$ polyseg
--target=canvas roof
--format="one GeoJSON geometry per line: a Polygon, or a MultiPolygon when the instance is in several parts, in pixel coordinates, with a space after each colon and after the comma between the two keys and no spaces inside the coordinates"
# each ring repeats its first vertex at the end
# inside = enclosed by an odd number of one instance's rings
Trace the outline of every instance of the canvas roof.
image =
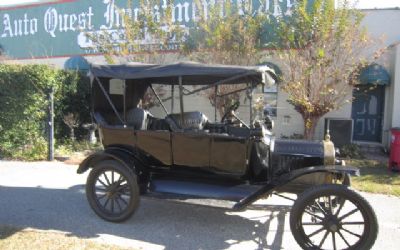
{"type": "Polygon", "coordinates": [[[146,80],[147,83],[160,83],[170,85],[179,85],[179,77],[182,77],[182,85],[203,85],[214,84],[220,81],[231,84],[244,83],[250,83],[273,82],[276,78],[274,70],[266,66],[256,66],[252,67],[242,66],[218,65],[211,65],[192,62],[181,62],[167,65],[143,64],[106,65],[91,65],[90,72],[92,76],[101,78],[130,79],[146,80]]]}

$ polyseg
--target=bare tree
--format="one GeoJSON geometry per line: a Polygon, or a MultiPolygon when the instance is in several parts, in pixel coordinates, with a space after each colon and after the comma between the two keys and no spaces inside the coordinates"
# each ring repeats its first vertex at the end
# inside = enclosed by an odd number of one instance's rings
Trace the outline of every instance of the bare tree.
{"type": "Polygon", "coordinates": [[[304,137],[312,140],[317,123],[322,116],[331,111],[340,109],[343,105],[352,101],[351,91],[357,79],[359,70],[367,63],[366,53],[372,43],[364,29],[360,26],[363,16],[361,12],[352,8],[347,0],[342,1],[335,7],[333,0],[300,0],[293,10],[292,16],[281,18],[276,32],[278,39],[277,50],[272,53],[279,58],[286,72],[282,79],[282,88],[288,95],[288,102],[293,105],[296,111],[300,113],[304,121],[304,137]]]}
{"type": "Polygon", "coordinates": [[[79,117],[77,114],[71,113],[66,114],[68,115],[64,115],[63,120],[66,125],[67,125],[70,130],[70,139],[73,141],[75,141],[76,137],[75,136],[75,128],[79,127],[80,124],[79,117]]]}

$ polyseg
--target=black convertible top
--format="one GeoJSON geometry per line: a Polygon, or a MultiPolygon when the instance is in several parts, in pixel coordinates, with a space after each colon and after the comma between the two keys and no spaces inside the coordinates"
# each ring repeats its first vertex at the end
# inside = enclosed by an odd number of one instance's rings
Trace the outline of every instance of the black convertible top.
{"type": "Polygon", "coordinates": [[[190,62],[180,62],[173,64],[166,65],[144,64],[107,65],[91,65],[90,73],[93,77],[104,78],[119,79],[146,80],[147,83],[160,83],[170,85],[179,85],[179,77],[182,77],[182,85],[207,85],[219,82],[227,84],[246,83],[272,83],[277,79],[273,69],[266,66],[256,66],[252,67],[242,66],[212,65],[190,62]]]}

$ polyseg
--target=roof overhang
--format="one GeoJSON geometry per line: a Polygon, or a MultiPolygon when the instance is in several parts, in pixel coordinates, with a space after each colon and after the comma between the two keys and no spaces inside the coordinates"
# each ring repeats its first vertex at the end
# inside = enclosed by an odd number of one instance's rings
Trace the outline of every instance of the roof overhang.
{"type": "Polygon", "coordinates": [[[359,80],[360,84],[364,84],[364,85],[368,84],[377,85],[389,85],[390,83],[390,76],[386,69],[382,66],[378,64],[374,63],[369,65],[362,69],[359,76],[359,80]]]}

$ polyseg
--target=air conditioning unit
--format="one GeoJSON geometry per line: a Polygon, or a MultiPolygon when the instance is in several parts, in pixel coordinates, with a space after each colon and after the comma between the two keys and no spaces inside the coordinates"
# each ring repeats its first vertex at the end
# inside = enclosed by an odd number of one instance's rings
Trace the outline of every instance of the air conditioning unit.
{"type": "Polygon", "coordinates": [[[329,128],[329,133],[331,137],[332,142],[334,143],[335,147],[341,147],[344,145],[352,143],[353,129],[353,121],[352,119],[344,118],[325,118],[324,134],[326,134],[326,132],[329,128]]]}

